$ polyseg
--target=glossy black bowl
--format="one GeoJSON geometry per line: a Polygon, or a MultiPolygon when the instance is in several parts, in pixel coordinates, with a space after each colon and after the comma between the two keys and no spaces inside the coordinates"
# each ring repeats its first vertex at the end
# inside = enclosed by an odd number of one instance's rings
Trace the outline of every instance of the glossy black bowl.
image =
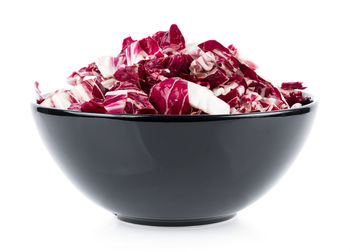
{"type": "Polygon", "coordinates": [[[135,223],[153,225],[191,225],[213,223],[228,219],[254,201],[267,191],[281,175],[298,153],[311,127],[317,104],[313,102],[300,108],[271,112],[234,115],[191,115],[180,116],[101,114],[53,109],[32,105],[34,117],[40,132],[50,152],[63,170],[76,186],[96,202],[116,215],[122,220],[135,223]]]}

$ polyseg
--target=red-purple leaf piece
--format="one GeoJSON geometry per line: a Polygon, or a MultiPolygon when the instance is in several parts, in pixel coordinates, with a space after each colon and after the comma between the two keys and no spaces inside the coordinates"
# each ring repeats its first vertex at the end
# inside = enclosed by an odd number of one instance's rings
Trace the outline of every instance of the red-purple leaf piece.
{"type": "Polygon", "coordinates": [[[188,82],[179,78],[170,78],[172,79],[167,79],[157,84],[151,89],[150,96],[150,100],[157,110],[162,114],[174,115],[189,114],[191,107],[189,103],[188,92],[188,82]]]}
{"type": "Polygon", "coordinates": [[[204,82],[208,82],[210,84],[210,88],[212,89],[229,81],[233,73],[233,70],[231,71],[224,65],[220,63],[218,64],[215,54],[209,51],[205,53],[201,56],[193,61],[190,67],[191,75],[195,77],[196,79],[204,82]]]}
{"type": "Polygon", "coordinates": [[[103,57],[99,57],[96,61],[96,64],[101,74],[104,78],[108,78],[113,77],[114,74],[120,66],[124,63],[122,58],[121,57],[117,57],[101,56],[103,57]]]}
{"type": "Polygon", "coordinates": [[[281,89],[281,91],[285,99],[291,108],[294,104],[299,103],[304,105],[310,102],[310,98],[309,97],[305,97],[304,98],[303,93],[301,90],[295,89],[287,90],[281,89]]]}
{"type": "Polygon", "coordinates": [[[120,82],[115,85],[110,91],[106,93],[104,104],[104,108],[106,109],[108,113],[146,114],[156,114],[157,112],[149,101],[148,96],[140,89],[136,85],[132,83],[126,82],[120,82]]]}
{"type": "Polygon", "coordinates": [[[244,95],[245,91],[245,87],[234,81],[233,82],[229,82],[223,85],[218,86],[217,88],[213,89],[213,93],[219,98],[225,101],[225,102],[229,102],[231,100],[236,97],[241,97],[244,95]]]}
{"type": "Polygon", "coordinates": [[[304,97],[302,90],[306,88],[302,84],[302,82],[285,82],[283,83],[282,83],[280,91],[281,91],[282,95],[285,99],[289,105],[289,106],[294,108],[299,106],[298,105],[294,106],[296,104],[300,104],[304,105],[311,102],[311,98],[309,97],[304,97]]]}
{"type": "Polygon", "coordinates": [[[136,41],[137,40],[133,40],[130,36],[128,37],[123,40],[122,47],[122,49],[120,53],[122,54],[126,48],[132,44],[132,43],[136,41]]]}
{"type": "Polygon", "coordinates": [[[225,53],[230,54],[230,53],[229,49],[225,47],[217,41],[215,40],[209,40],[207,41],[202,43],[198,45],[203,51],[208,52],[208,51],[213,52],[219,54],[225,53]]]}
{"type": "Polygon", "coordinates": [[[190,72],[189,67],[194,59],[190,55],[182,54],[178,54],[162,58],[158,58],[142,62],[144,63],[139,65],[139,75],[140,85],[143,90],[147,93],[149,93],[151,87],[155,84],[167,78],[175,77],[183,75],[188,75],[190,72]]]}
{"type": "Polygon", "coordinates": [[[81,107],[81,111],[86,112],[102,113],[106,113],[107,112],[103,104],[103,100],[97,99],[93,99],[89,101],[82,104],[81,107]]]}
{"type": "Polygon", "coordinates": [[[129,82],[135,84],[135,85],[139,85],[138,66],[123,66],[125,67],[120,67],[114,74],[114,78],[119,81],[124,82],[129,82]]]}
{"type": "Polygon", "coordinates": [[[285,82],[281,84],[281,89],[287,90],[294,89],[298,89],[302,90],[306,88],[306,87],[303,86],[302,82],[285,82]]]}
{"type": "Polygon", "coordinates": [[[82,68],[76,72],[73,72],[69,77],[68,75],[67,80],[68,84],[73,85],[73,86],[78,84],[79,83],[84,80],[85,77],[92,77],[101,76],[101,74],[95,62],[94,62],[85,67],[82,68]]]}
{"type": "Polygon", "coordinates": [[[125,49],[126,62],[128,66],[131,66],[143,60],[146,60],[157,57],[163,57],[164,55],[161,49],[155,40],[150,37],[149,37],[133,42],[125,49]]]}
{"type": "Polygon", "coordinates": [[[150,100],[157,110],[162,114],[170,114],[174,115],[189,114],[191,110],[191,107],[202,111],[209,114],[222,114],[229,113],[230,109],[228,104],[216,97],[210,90],[203,86],[178,78],[169,78],[153,86],[150,93],[150,100]]]}
{"type": "Polygon", "coordinates": [[[92,100],[82,103],[83,104],[78,103],[74,103],[67,109],[72,110],[74,110],[86,112],[99,113],[105,113],[107,112],[103,104],[103,100],[97,99],[92,99],[92,100]]]}
{"type": "Polygon", "coordinates": [[[39,83],[37,82],[35,82],[36,99],[37,104],[39,104],[43,102],[44,101],[44,97],[42,95],[39,87],[39,83]]]}
{"type": "Polygon", "coordinates": [[[94,79],[89,79],[91,80],[85,80],[83,81],[79,84],[75,86],[70,90],[70,94],[76,99],[78,103],[83,103],[91,100],[95,98],[103,100],[104,98],[104,94],[96,83],[94,79]]]}
{"type": "Polygon", "coordinates": [[[72,96],[70,92],[66,90],[62,89],[60,90],[56,90],[56,91],[52,93],[41,102],[41,105],[45,107],[48,107],[60,109],[68,109],[72,103],[76,103],[77,102],[74,96],[72,96]]]}
{"type": "Polygon", "coordinates": [[[115,80],[117,79],[111,78],[111,79],[107,79],[100,82],[101,84],[105,89],[105,90],[109,90],[113,87],[116,86],[114,85],[120,81],[115,80]]]}
{"type": "Polygon", "coordinates": [[[181,50],[185,48],[185,40],[181,32],[177,26],[178,25],[172,24],[169,30],[170,31],[160,31],[154,34],[152,37],[158,44],[163,51],[165,53],[169,55],[181,50]]]}

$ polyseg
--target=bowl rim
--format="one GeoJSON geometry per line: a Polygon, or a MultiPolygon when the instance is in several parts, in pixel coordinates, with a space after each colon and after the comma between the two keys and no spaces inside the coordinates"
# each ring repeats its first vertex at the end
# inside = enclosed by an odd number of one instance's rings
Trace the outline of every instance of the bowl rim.
{"type": "Polygon", "coordinates": [[[31,102],[32,108],[37,112],[51,115],[62,116],[78,117],[99,118],[112,119],[134,121],[146,121],[153,122],[151,121],[172,122],[185,122],[208,121],[230,120],[234,119],[255,118],[259,118],[288,116],[304,114],[309,112],[318,104],[318,100],[314,96],[307,93],[303,92],[304,95],[311,97],[311,102],[301,107],[280,110],[267,112],[255,112],[243,114],[230,114],[210,115],[206,114],[194,115],[170,115],[138,114],[122,114],[102,113],[98,113],[86,112],[63,109],[44,107],[37,103],[31,102]]]}

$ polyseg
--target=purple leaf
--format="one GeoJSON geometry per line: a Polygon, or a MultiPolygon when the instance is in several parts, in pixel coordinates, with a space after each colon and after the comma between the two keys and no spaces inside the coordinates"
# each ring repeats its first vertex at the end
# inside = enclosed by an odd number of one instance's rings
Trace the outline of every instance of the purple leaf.
{"type": "Polygon", "coordinates": [[[233,73],[233,69],[227,69],[223,64],[219,63],[215,54],[211,52],[206,52],[201,56],[193,61],[190,66],[191,76],[194,76],[196,80],[200,80],[201,81],[210,83],[210,88],[212,89],[229,81],[233,73]]]}
{"type": "Polygon", "coordinates": [[[209,40],[207,41],[202,43],[197,46],[203,50],[203,51],[208,52],[208,51],[217,53],[222,54],[220,53],[225,53],[230,54],[230,53],[229,49],[225,47],[217,41],[215,40],[209,40]]]}
{"type": "Polygon", "coordinates": [[[110,91],[106,93],[106,97],[104,102],[104,106],[108,113],[117,113],[138,114],[156,114],[157,112],[149,101],[147,95],[133,83],[125,82],[120,82],[115,85],[110,91]]]}
{"type": "Polygon", "coordinates": [[[219,98],[227,102],[231,101],[233,98],[237,97],[241,97],[244,95],[245,91],[245,87],[236,82],[232,81],[234,82],[229,82],[224,85],[221,85],[214,89],[213,88],[213,93],[219,98]]]}
{"type": "Polygon", "coordinates": [[[37,104],[39,104],[43,102],[44,101],[44,97],[43,97],[39,88],[39,83],[37,82],[35,82],[36,99],[37,104]]]}
{"type": "Polygon", "coordinates": [[[71,110],[76,110],[85,112],[100,113],[105,113],[107,112],[103,104],[103,100],[97,99],[92,99],[91,101],[85,102],[81,104],[77,103],[72,104],[68,109],[71,110]]]}
{"type": "Polygon", "coordinates": [[[306,86],[305,88],[302,84],[302,82],[285,82],[281,84],[281,89],[287,90],[292,89],[298,89],[302,90],[306,88],[306,86]]]}
{"type": "Polygon", "coordinates": [[[161,114],[179,115],[184,114],[188,114],[192,111],[191,107],[202,111],[209,114],[222,114],[229,113],[230,109],[229,105],[215,96],[210,90],[203,86],[178,78],[169,78],[153,86],[150,93],[150,100],[161,114]]]}
{"type": "Polygon", "coordinates": [[[96,83],[94,79],[89,79],[91,80],[85,80],[83,81],[79,84],[75,86],[69,91],[71,95],[75,98],[78,103],[83,103],[91,100],[95,98],[103,100],[104,98],[104,94],[96,83]]]}
{"type": "Polygon", "coordinates": [[[191,108],[189,103],[188,92],[188,86],[187,81],[183,80],[179,78],[170,78],[172,79],[167,79],[157,84],[151,89],[150,96],[150,100],[160,114],[176,115],[187,114],[190,112],[191,108]]]}
{"type": "Polygon", "coordinates": [[[121,67],[115,72],[114,77],[117,80],[123,82],[128,82],[132,83],[136,85],[139,85],[138,66],[124,66],[126,67],[121,67]]]}
{"type": "Polygon", "coordinates": [[[151,87],[155,84],[167,78],[176,77],[182,75],[188,75],[190,72],[189,67],[193,59],[190,55],[180,54],[172,55],[168,57],[161,58],[157,58],[152,60],[145,61],[140,65],[139,70],[139,75],[140,85],[143,90],[147,93],[149,93],[151,87]]]}
{"type": "Polygon", "coordinates": [[[154,34],[152,37],[158,44],[165,54],[172,54],[185,48],[185,40],[181,32],[177,26],[178,25],[172,24],[169,30],[170,31],[160,31],[154,34]]]}
{"type": "Polygon", "coordinates": [[[41,105],[45,107],[48,107],[60,109],[67,109],[72,105],[70,104],[75,103],[77,102],[74,96],[72,96],[70,92],[66,90],[60,89],[62,90],[56,90],[56,91],[52,93],[41,102],[41,105]]]}
{"type": "Polygon", "coordinates": [[[114,74],[117,70],[123,63],[123,61],[121,57],[116,57],[102,56],[104,57],[100,57],[96,60],[96,64],[101,74],[104,78],[108,78],[113,77],[114,74]]]}
{"type": "Polygon", "coordinates": [[[73,72],[69,77],[68,75],[67,80],[68,84],[73,85],[73,86],[78,84],[79,83],[84,80],[85,77],[92,77],[101,76],[101,74],[95,62],[94,62],[85,67],[82,68],[76,72],[73,72]]]}
{"type": "Polygon", "coordinates": [[[150,37],[148,37],[141,40],[133,42],[125,49],[125,53],[127,65],[130,66],[136,64],[140,61],[142,60],[146,60],[157,57],[163,57],[164,55],[160,48],[155,40],[150,37]]]}

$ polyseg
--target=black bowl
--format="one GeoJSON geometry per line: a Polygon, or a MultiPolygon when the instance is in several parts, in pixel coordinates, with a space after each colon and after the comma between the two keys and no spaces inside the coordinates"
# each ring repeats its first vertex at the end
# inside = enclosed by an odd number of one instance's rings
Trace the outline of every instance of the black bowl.
{"type": "Polygon", "coordinates": [[[254,201],[269,189],[285,170],[298,153],[311,127],[317,104],[312,102],[302,107],[272,112],[231,115],[185,115],[181,116],[149,115],[102,114],[53,109],[32,105],[34,117],[40,132],[48,148],[57,162],[74,184],[96,202],[116,215],[122,220],[135,223],[153,225],[192,225],[212,223],[228,219],[254,201]]]}

